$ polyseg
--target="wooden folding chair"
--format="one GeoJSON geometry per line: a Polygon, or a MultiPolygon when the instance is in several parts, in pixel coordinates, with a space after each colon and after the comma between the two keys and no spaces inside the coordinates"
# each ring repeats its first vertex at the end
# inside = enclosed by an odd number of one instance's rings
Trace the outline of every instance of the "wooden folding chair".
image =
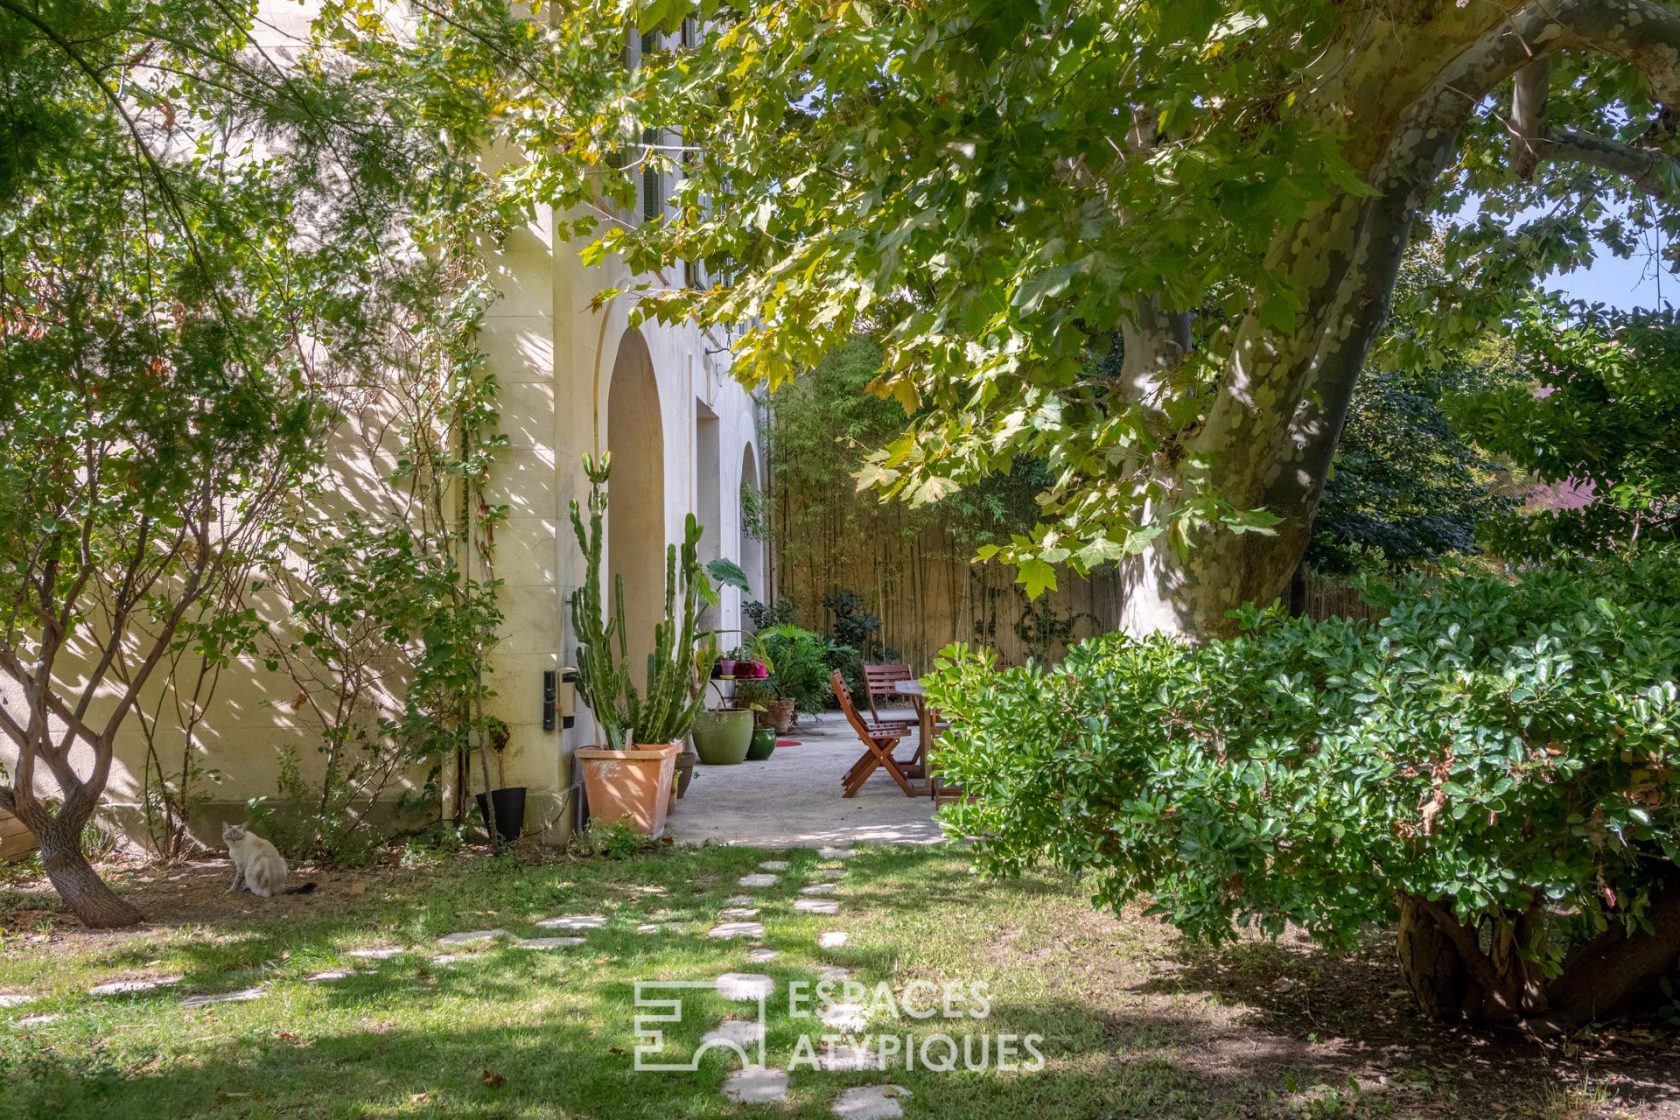
{"type": "Polygon", "coordinates": [[[880,717],[876,707],[876,697],[902,696],[895,687],[903,681],[915,678],[906,662],[888,663],[866,664],[862,667],[866,696],[872,718],[879,721],[880,717]]]}
{"type": "Polygon", "coordinates": [[[884,768],[908,797],[917,796],[909,781],[909,765],[895,757],[893,752],[899,742],[910,733],[912,724],[898,722],[864,721],[852,701],[842,673],[836,669],[830,676],[831,685],[842,712],[866,750],[842,777],[843,797],[853,797],[872,773],[879,768],[884,768]]]}

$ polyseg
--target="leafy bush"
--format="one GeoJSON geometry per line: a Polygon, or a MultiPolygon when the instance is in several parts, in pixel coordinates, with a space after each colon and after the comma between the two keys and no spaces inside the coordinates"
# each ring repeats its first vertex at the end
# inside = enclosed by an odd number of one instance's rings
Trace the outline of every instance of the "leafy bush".
{"type": "Polygon", "coordinates": [[[758,632],[754,640],[754,649],[769,665],[769,678],[755,687],[753,682],[737,682],[737,699],[760,702],[769,698],[792,699],[801,712],[820,712],[831,693],[828,679],[830,658],[845,653],[844,648],[813,632],[790,624],[780,624],[758,632]],[[761,694],[767,686],[770,696],[761,694]]]}
{"type": "Polygon", "coordinates": [[[1327,943],[1351,944],[1366,923],[1400,917],[1401,955],[1420,1008],[1435,1015],[1567,1024],[1618,1010],[1659,981],[1680,953],[1680,569],[1672,552],[1613,566],[1536,570],[1514,584],[1489,575],[1413,581],[1394,594],[1381,621],[1287,619],[1277,608],[1243,614],[1238,637],[1197,646],[1112,635],[1075,646],[1061,665],[994,671],[991,656],[947,649],[929,685],[930,698],[954,723],[941,745],[941,766],[971,797],[949,813],[950,828],[975,838],[981,864],[1007,874],[1044,858],[1091,877],[1097,902],[1116,909],[1138,900],[1191,936],[1218,943],[1248,925],[1275,935],[1291,922],[1327,943]]]}

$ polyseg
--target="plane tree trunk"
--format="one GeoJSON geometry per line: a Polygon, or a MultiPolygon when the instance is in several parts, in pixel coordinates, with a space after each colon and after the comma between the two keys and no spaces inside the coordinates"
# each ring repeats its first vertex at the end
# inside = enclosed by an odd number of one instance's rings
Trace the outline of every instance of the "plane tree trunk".
{"type": "MultiPolygon", "coordinates": [[[[1573,160],[1616,171],[1637,185],[1663,191],[1656,165],[1667,156],[1545,130],[1543,85],[1550,55],[1562,49],[1590,49],[1623,58],[1644,72],[1658,101],[1680,104],[1680,15],[1646,0],[1537,0],[1505,11],[1489,4],[1440,9],[1375,50],[1347,45],[1346,81],[1323,94],[1314,111],[1333,120],[1354,122],[1345,152],[1369,188],[1334,195],[1274,238],[1265,263],[1285,286],[1260,302],[1234,330],[1211,401],[1194,424],[1173,436],[1165,494],[1206,491],[1236,510],[1264,509],[1281,520],[1270,535],[1192,524],[1178,535],[1164,534],[1122,566],[1126,595],[1122,627],[1135,635],[1164,629],[1194,639],[1229,633],[1229,612],[1248,603],[1269,603],[1285,593],[1309,543],[1312,522],[1368,349],[1386,319],[1402,258],[1430,189],[1459,149],[1459,136],[1470,116],[1500,84],[1521,73],[1514,128],[1536,134],[1521,147],[1525,173],[1541,160],[1573,160]]],[[[1135,316],[1125,342],[1147,356],[1173,352],[1173,339],[1148,316],[1135,316]]],[[[1119,389],[1139,401],[1137,378],[1129,375],[1119,389]]],[[[1155,514],[1171,515],[1170,498],[1155,514]]]]}

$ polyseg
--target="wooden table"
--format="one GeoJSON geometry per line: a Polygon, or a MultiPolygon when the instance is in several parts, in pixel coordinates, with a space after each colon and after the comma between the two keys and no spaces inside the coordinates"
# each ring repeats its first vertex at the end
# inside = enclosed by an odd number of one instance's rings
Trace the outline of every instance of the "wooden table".
{"type": "Polygon", "coordinates": [[[911,699],[917,716],[918,740],[913,762],[919,765],[921,774],[926,779],[926,793],[937,798],[938,792],[930,761],[930,749],[938,732],[938,711],[927,704],[925,689],[919,680],[911,679],[899,683],[897,691],[911,699]]]}

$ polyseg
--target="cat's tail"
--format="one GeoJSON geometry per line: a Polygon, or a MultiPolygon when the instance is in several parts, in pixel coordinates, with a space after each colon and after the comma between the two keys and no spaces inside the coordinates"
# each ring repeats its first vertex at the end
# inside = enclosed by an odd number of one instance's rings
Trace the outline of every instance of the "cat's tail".
{"type": "Polygon", "coordinates": [[[282,893],[290,895],[299,895],[312,893],[318,889],[318,884],[312,881],[288,889],[282,893]]]}

